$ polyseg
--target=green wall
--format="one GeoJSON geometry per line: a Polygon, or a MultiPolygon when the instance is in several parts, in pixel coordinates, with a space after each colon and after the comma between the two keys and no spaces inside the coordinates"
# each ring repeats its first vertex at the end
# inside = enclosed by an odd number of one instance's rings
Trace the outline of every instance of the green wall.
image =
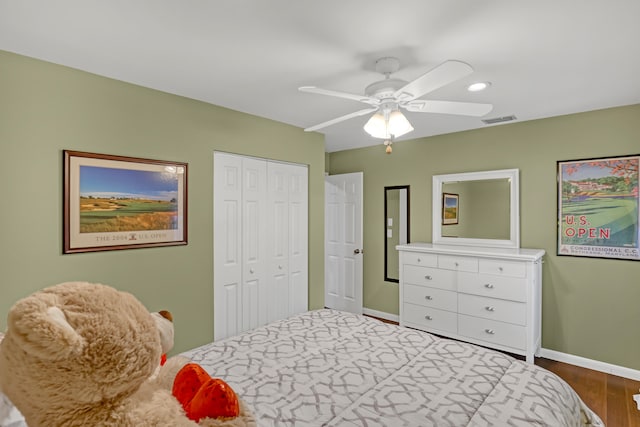
{"type": "Polygon", "coordinates": [[[323,307],[324,265],[324,147],[322,135],[272,121],[21,56],[0,51],[0,134],[3,207],[0,216],[3,227],[0,239],[0,331],[6,327],[6,313],[15,301],[43,287],[70,280],[82,280],[105,283],[133,293],[151,310],[168,309],[174,313],[176,328],[175,353],[212,340],[213,334],[213,151],[219,150],[305,164],[309,165],[309,250],[310,308],[323,307]],[[187,246],[62,255],[62,149],[185,162],[189,163],[188,210],[189,241],[187,246]]]}
{"type": "Polygon", "coordinates": [[[634,369],[640,369],[640,262],[630,261],[556,256],[556,161],[635,154],[640,154],[640,105],[630,106],[485,128],[477,130],[395,143],[393,153],[387,156],[382,143],[374,147],[330,153],[330,174],[364,171],[364,307],[394,314],[398,313],[398,285],[383,280],[383,187],[394,185],[410,185],[410,241],[431,241],[431,196],[432,175],[485,170],[519,168],[520,175],[521,247],[542,248],[547,252],[543,269],[543,347],[549,349],[634,369]]]}
{"type": "Polygon", "coordinates": [[[322,135],[246,114],[0,51],[0,158],[4,205],[0,215],[4,228],[0,238],[0,329],[4,329],[7,310],[16,300],[36,290],[65,280],[85,280],[106,283],[135,294],[152,310],[170,309],[176,317],[176,352],[210,341],[213,334],[213,254],[212,203],[213,150],[217,150],[309,164],[309,208],[310,232],[309,247],[310,309],[323,306],[324,169],[333,173],[364,171],[364,284],[364,307],[398,314],[397,284],[383,281],[383,186],[411,184],[411,242],[431,240],[431,176],[437,174],[496,169],[520,168],[521,199],[521,246],[546,249],[543,282],[543,347],[640,370],[640,342],[637,328],[640,323],[640,262],[556,256],[556,161],[640,153],[640,105],[492,127],[473,131],[395,143],[392,155],[385,155],[383,145],[324,155],[322,135]],[[62,149],[189,162],[189,242],[188,246],[62,255],[62,149]]]}

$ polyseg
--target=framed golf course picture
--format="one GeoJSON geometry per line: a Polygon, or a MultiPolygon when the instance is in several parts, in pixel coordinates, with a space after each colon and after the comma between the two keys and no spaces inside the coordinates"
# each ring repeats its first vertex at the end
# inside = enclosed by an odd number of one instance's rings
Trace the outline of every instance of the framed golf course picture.
{"type": "Polygon", "coordinates": [[[63,253],[89,252],[187,244],[187,173],[188,165],[184,163],[64,150],[63,217],[63,253]]]}
{"type": "Polygon", "coordinates": [[[640,155],[562,161],[557,161],[558,203],[558,255],[593,257],[629,260],[640,260],[639,198],[638,183],[640,155]]]}

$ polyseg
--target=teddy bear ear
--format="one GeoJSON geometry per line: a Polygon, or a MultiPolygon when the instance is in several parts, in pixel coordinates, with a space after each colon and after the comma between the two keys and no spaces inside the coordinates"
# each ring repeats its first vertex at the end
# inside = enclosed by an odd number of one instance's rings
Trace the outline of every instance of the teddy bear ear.
{"type": "Polygon", "coordinates": [[[41,294],[39,298],[28,297],[17,302],[9,312],[7,333],[15,339],[23,350],[39,358],[47,360],[57,360],[81,353],[84,346],[84,340],[68,322],[64,313],[56,304],[54,295],[41,294]]]}
{"type": "Polygon", "coordinates": [[[170,312],[163,310],[164,311],[150,313],[154,320],[158,329],[160,335],[161,345],[163,353],[167,353],[173,348],[174,342],[174,326],[172,322],[173,318],[170,312]]]}

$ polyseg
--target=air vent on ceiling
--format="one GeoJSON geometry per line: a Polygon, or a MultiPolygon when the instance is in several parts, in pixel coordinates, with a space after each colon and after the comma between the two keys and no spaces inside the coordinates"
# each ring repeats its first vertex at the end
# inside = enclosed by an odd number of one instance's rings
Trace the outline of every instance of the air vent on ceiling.
{"type": "Polygon", "coordinates": [[[487,119],[482,119],[482,121],[486,124],[494,124],[499,123],[516,120],[517,119],[515,115],[511,115],[507,116],[499,117],[487,119]]]}

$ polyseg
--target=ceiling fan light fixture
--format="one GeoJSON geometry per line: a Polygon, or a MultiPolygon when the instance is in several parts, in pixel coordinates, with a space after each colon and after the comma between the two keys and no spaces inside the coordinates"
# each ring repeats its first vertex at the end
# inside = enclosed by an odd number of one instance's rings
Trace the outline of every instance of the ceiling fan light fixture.
{"type": "Polygon", "coordinates": [[[388,122],[388,131],[393,137],[397,138],[401,136],[414,130],[411,124],[405,116],[399,111],[395,110],[390,114],[388,122]]]}
{"type": "Polygon", "coordinates": [[[371,117],[364,126],[364,130],[370,135],[375,138],[386,139],[390,137],[387,131],[387,124],[384,115],[378,112],[371,116],[371,117]]]}
{"type": "Polygon", "coordinates": [[[388,139],[392,137],[396,138],[414,130],[411,124],[401,112],[397,110],[395,110],[388,114],[388,118],[385,118],[385,115],[379,112],[373,115],[367,122],[364,127],[364,130],[370,135],[375,138],[384,139],[388,139]]]}

